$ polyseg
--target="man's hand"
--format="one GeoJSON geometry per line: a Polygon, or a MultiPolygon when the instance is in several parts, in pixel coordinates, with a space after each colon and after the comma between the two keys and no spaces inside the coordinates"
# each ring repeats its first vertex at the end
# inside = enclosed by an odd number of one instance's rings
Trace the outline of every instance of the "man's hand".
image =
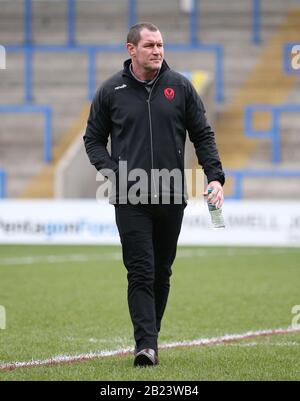
{"type": "Polygon", "coordinates": [[[218,208],[220,208],[223,206],[224,200],[224,194],[222,185],[217,181],[211,181],[208,185],[206,190],[203,195],[206,196],[208,196],[207,200],[218,208]],[[212,191],[209,195],[208,193],[208,189],[212,189],[212,191]]]}

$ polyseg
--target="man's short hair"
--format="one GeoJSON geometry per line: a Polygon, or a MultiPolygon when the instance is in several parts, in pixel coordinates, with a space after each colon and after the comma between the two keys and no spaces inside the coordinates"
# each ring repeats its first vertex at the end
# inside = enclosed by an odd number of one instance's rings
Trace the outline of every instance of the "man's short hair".
{"type": "Polygon", "coordinates": [[[140,33],[143,29],[147,29],[152,32],[155,32],[160,30],[154,25],[154,24],[146,22],[141,22],[143,23],[139,23],[132,26],[129,31],[127,37],[127,43],[131,43],[135,45],[136,46],[140,40],[140,33]]]}

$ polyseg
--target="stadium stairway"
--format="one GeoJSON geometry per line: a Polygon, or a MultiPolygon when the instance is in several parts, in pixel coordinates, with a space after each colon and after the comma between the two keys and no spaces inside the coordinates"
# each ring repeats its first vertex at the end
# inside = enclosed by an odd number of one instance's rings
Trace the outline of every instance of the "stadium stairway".
{"type": "MultiPolygon", "coordinates": [[[[244,83],[242,84],[216,124],[216,131],[219,135],[218,140],[224,163],[228,168],[237,168],[244,167],[249,160],[249,155],[260,146],[261,141],[248,138],[244,135],[244,109],[248,104],[263,103],[274,105],[287,101],[289,94],[298,81],[297,76],[291,75],[286,75],[283,71],[282,48],[283,44],[287,42],[296,42],[300,36],[300,9],[294,9],[289,11],[288,15],[265,46],[262,53],[244,83]]],[[[254,122],[255,129],[266,129],[270,126],[269,114],[263,113],[259,113],[254,122]]],[[[270,154],[262,154],[265,160],[270,160],[270,154]]]]}
{"type": "MultiPolygon", "coordinates": [[[[45,167],[42,158],[42,126],[37,117],[17,117],[12,125],[8,117],[0,116],[0,150],[1,166],[8,171],[9,180],[8,196],[48,197],[53,193],[51,179],[54,167],[62,153],[79,133],[86,120],[87,107],[86,100],[86,73],[87,65],[86,56],[81,54],[42,54],[34,56],[34,103],[52,104],[54,112],[54,158],[53,163],[45,167]],[[21,159],[21,168],[14,162],[21,159]]],[[[201,0],[199,11],[200,20],[199,29],[199,37],[203,43],[218,43],[224,45],[224,83],[225,101],[223,105],[216,105],[218,118],[216,126],[217,138],[226,167],[230,165],[231,157],[227,158],[226,153],[230,150],[221,120],[224,110],[228,124],[237,124],[236,114],[231,111],[241,85],[254,68],[265,47],[251,44],[251,1],[230,0],[223,2],[216,0],[201,0]]],[[[117,43],[123,41],[127,31],[127,17],[126,2],[97,0],[86,1],[78,0],[77,8],[76,37],[78,43],[117,43]]],[[[138,0],[138,20],[151,20],[160,26],[166,42],[186,42],[188,38],[188,24],[189,18],[180,11],[179,0],[174,6],[174,0],[154,1],[138,0]]],[[[54,42],[60,44],[65,43],[67,37],[65,24],[66,2],[55,0],[33,1],[33,43],[40,44],[54,42]]],[[[0,81],[1,103],[19,103],[23,101],[23,56],[18,54],[9,54],[8,67],[0,81]]],[[[23,14],[22,3],[1,0],[0,27],[1,40],[4,44],[23,43],[23,14]]],[[[175,70],[205,70],[214,71],[214,56],[208,53],[186,52],[175,53],[170,51],[166,56],[168,62],[175,70]]],[[[298,2],[293,0],[264,0],[262,14],[262,38],[267,41],[281,22],[287,8],[298,2]]],[[[126,55],[125,51],[121,54],[101,54],[97,55],[96,80],[98,85],[120,67],[126,55]]],[[[244,150],[249,154],[248,143],[244,150]]],[[[241,126],[235,132],[242,133],[241,126]]]]}
{"type": "MultiPolygon", "coordinates": [[[[298,42],[300,35],[300,8],[289,10],[285,19],[265,46],[257,62],[250,73],[216,123],[215,128],[218,135],[218,143],[224,165],[228,168],[262,168],[269,169],[273,167],[271,163],[271,148],[269,140],[252,139],[244,136],[244,109],[249,104],[267,104],[274,105],[291,101],[300,102],[299,92],[295,90],[299,85],[299,78],[294,75],[287,75],[283,72],[282,49],[284,42],[298,42]],[[290,95],[294,90],[294,96],[290,95]]],[[[297,155],[299,151],[299,140],[296,128],[299,123],[299,116],[295,114],[290,114],[283,119],[284,129],[282,133],[282,159],[281,168],[299,168],[299,160],[297,155]]],[[[275,193],[277,198],[287,197],[281,189],[285,187],[287,180],[278,179],[270,183],[269,179],[259,182],[254,179],[247,179],[245,196],[249,198],[264,197],[273,197],[275,193]]],[[[256,113],[254,121],[254,128],[264,130],[270,128],[270,113],[256,113]]],[[[300,198],[300,192],[298,179],[290,179],[290,192],[300,198]]],[[[229,194],[233,186],[229,178],[226,189],[229,194]]]]}
{"type": "Polygon", "coordinates": [[[77,118],[66,132],[62,136],[53,150],[53,159],[51,163],[44,166],[40,169],[40,171],[31,178],[25,189],[20,196],[22,198],[54,198],[54,179],[55,171],[60,159],[78,136],[78,133],[82,133],[85,127],[89,111],[89,104],[86,104],[82,109],[77,118]]]}

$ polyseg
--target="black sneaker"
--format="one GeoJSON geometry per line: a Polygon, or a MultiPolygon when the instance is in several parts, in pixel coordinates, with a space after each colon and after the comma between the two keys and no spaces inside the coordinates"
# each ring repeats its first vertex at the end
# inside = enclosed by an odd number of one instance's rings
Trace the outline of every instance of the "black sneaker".
{"type": "Polygon", "coordinates": [[[157,354],[154,349],[149,349],[147,348],[135,353],[134,366],[141,366],[139,367],[148,366],[154,366],[158,364],[158,359],[157,354]]]}

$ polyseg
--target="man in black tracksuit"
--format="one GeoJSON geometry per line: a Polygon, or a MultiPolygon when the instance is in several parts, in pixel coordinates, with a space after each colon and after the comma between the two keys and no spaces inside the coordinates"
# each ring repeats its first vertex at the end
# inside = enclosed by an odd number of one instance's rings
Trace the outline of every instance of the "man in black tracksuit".
{"type": "Polygon", "coordinates": [[[91,108],[84,140],[87,153],[91,163],[111,181],[114,189],[109,201],[115,205],[116,221],[122,245],[123,260],[128,272],[128,299],[129,309],[134,328],[135,346],[134,366],[154,365],[158,363],[157,354],[157,339],[170,288],[171,267],[175,257],[178,237],[180,232],[186,200],[184,181],[184,150],[187,130],[195,149],[199,163],[203,168],[208,180],[208,185],[213,191],[208,197],[211,202],[219,207],[223,205],[223,193],[224,175],[215,142],[214,134],[206,120],[204,107],[201,100],[190,82],[183,76],[170,69],[164,59],[163,42],[158,28],[148,23],[134,25],[130,30],[127,39],[127,49],[131,58],[124,63],[124,69],[113,76],[100,87],[95,96],[91,108]],[[160,171],[175,173],[172,179],[166,180],[159,175],[160,171]],[[111,139],[111,152],[106,151],[109,135],[111,139]]]}

